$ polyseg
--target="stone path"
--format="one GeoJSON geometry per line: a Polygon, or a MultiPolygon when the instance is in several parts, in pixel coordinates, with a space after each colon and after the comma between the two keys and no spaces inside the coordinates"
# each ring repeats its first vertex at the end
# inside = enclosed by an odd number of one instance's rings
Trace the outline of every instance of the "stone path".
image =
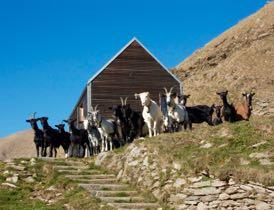
{"type": "Polygon", "coordinates": [[[102,203],[121,210],[127,210],[155,209],[159,210],[162,209],[158,203],[150,201],[146,198],[138,191],[127,184],[122,183],[117,180],[116,175],[104,172],[97,167],[92,168],[92,164],[86,164],[83,162],[71,159],[57,159],[43,158],[44,160],[49,161],[53,161],[56,163],[54,169],[63,174],[67,178],[71,179],[78,183],[78,186],[82,187],[90,192],[92,196],[100,199],[102,203]]]}

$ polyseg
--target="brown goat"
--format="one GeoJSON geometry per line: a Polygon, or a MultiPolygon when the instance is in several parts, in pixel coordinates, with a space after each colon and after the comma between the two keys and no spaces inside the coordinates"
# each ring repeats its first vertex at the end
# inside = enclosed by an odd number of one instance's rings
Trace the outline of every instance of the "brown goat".
{"type": "Polygon", "coordinates": [[[235,108],[236,109],[237,119],[240,120],[249,120],[250,116],[251,116],[252,106],[252,99],[255,94],[256,93],[243,93],[244,101],[238,104],[237,105],[235,108]]]}

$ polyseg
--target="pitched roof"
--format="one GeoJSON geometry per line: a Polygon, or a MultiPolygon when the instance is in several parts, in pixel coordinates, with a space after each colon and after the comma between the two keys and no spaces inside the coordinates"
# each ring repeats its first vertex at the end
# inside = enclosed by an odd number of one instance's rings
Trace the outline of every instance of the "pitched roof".
{"type": "Polygon", "coordinates": [[[113,61],[124,51],[134,42],[137,42],[149,55],[153,57],[163,68],[165,70],[181,85],[181,81],[165,67],[150,51],[135,37],[129,41],[120,51],[116,54],[100,69],[88,80],[87,84],[88,84],[94,80],[101,72],[105,70],[105,68],[111,64],[112,62],[113,61]]]}

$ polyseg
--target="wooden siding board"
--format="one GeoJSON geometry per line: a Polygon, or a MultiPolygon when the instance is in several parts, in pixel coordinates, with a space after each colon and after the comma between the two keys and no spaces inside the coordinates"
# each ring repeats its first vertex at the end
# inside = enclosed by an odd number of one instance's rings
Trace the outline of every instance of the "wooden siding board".
{"type": "Polygon", "coordinates": [[[93,106],[97,105],[103,115],[107,117],[111,117],[111,112],[108,108],[114,105],[120,104],[120,97],[128,97],[128,103],[132,105],[130,106],[138,111],[142,111],[140,100],[135,100],[134,93],[149,91],[152,99],[159,103],[159,95],[162,91],[163,87],[168,87],[166,88],[174,87],[177,92],[180,92],[180,84],[144,49],[139,45],[134,42],[114,60],[92,81],[91,90],[92,94],[91,98],[92,98],[91,102],[93,106]]]}

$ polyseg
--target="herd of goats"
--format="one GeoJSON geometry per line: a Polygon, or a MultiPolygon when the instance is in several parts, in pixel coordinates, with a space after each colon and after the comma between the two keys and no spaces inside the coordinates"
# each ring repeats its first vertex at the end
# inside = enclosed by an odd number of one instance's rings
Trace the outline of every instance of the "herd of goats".
{"type": "Polygon", "coordinates": [[[169,91],[165,88],[162,97],[165,101],[159,106],[155,101],[150,98],[149,92],[135,94],[135,98],[140,99],[143,109],[142,113],[133,110],[127,102],[127,97],[124,101],[121,97],[121,104],[114,106],[108,108],[112,110],[113,119],[108,119],[103,116],[97,108],[97,106],[91,108],[91,112],[88,112],[86,119],[83,122],[83,128],[80,129],[75,126],[76,119],[63,120],[68,124],[70,132],[64,131],[65,124],[54,125],[57,129],[52,128],[48,123],[48,117],[35,118],[35,112],[30,119],[26,120],[31,126],[34,131],[34,142],[36,146],[37,156],[50,157],[56,157],[57,153],[57,148],[62,147],[65,153],[65,157],[82,157],[94,155],[119,147],[131,142],[135,139],[145,137],[148,133],[149,137],[155,136],[162,132],[175,132],[184,129],[192,129],[192,123],[201,123],[205,122],[212,127],[220,124],[224,121],[233,122],[240,120],[248,120],[251,114],[252,108],[252,97],[256,94],[251,92],[247,93],[243,93],[243,101],[235,106],[229,103],[227,99],[228,91],[218,92],[223,104],[218,106],[214,105],[210,106],[205,105],[185,106],[190,95],[181,95],[174,92],[172,87],[169,91]],[[38,128],[37,121],[41,123],[42,129],[38,128]]]}

